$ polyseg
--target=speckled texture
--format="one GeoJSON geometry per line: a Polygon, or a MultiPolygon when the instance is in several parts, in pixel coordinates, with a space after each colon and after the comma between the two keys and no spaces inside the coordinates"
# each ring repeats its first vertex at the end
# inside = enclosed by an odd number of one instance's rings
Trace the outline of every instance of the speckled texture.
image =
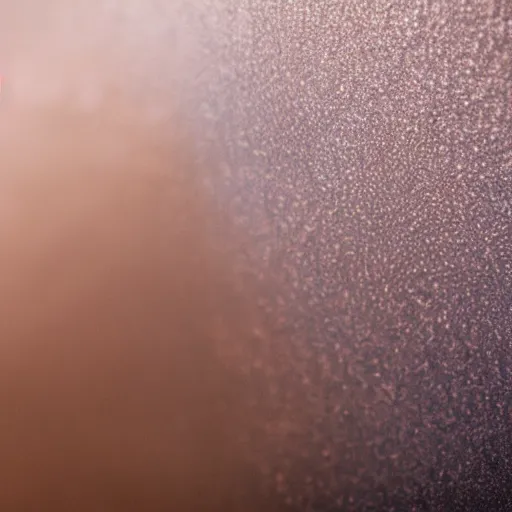
{"type": "MultiPolygon", "coordinates": [[[[277,292],[259,297],[259,304],[271,327],[254,326],[252,339],[230,360],[253,387],[246,399],[261,419],[242,434],[266,490],[277,490],[281,501],[297,511],[512,510],[512,429],[511,425],[512,297],[512,4],[506,0],[377,0],[269,1],[235,0],[203,0],[192,7],[173,1],[173,15],[166,14],[171,31],[184,21],[191,29],[189,42],[172,54],[179,78],[164,74],[169,33],[162,29],[141,53],[134,33],[141,16],[124,20],[117,34],[133,51],[133,83],[148,106],[154,106],[171,82],[181,91],[182,109],[195,136],[199,159],[218,162],[223,178],[211,183],[219,203],[252,240],[239,268],[272,283],[277,292]],[[153,63],[142,58],[152,53],[153,63]]],[[[152,13],[147,20],[166,17],[152,13]]]]}
{"type": "Polygon", "coordinates": [[[239,222],[256,232],[264,262],[284,286],[293,347],[281,368],[283,384],[274,394],[284,418],[300,410],[301,419],[280,442],[274,468],[276,485],[286,501],[307,510],[511,510],[512,433],[510,412],[512,309],[512,4],[505,1],[377,1],[325,1],[319,2],[235,2],[220,15],[228,41],[216,91],[212,91],[218,126],[224,128],[225,168],[239,222]]]}

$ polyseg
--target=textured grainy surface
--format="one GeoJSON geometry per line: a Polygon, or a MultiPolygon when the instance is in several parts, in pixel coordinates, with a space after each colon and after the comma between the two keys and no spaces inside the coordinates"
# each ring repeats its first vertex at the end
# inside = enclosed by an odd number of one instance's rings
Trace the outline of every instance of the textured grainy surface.
{"type": "MultiPolygon", "coordinates": [[[[62,32],[49,30],[57,44],[45,46],[23,37],[11,66],[24,98],[37,98],[35,56],[54,51],[55,75],[83,45],[96,41],[116,64],[108,68],[117,78],[116,85],[137,93],[149,124],[180,104],[203,163],[214,154],[221,174],[209,179],[220,205],[250,237],[250,248],[237,264],[274,281],[272,300],[245,291],[245,299],[268,313],[269,333],[260,325],[226,352],[233,373],[241,372],[249,386],[243,401],[256,411],[244,438],[266,489],[277,490],[283,502],[298,510],[509,510],[512,467],[511,388],[512,346],[512,4],[504,0],[420,1],[305,0],[301,2],[230,0],[206,0],[189,5],[178,1],[167,4],[102,2],[81,9],[88,29],[76,30],[56,2],[52,3],[61,15],[62,32]],[[62,51],[61,40],[76,44],[62,51]],[[179,100],[167,96],[171,84],[179,100]]],[[[89,68],[81,63],[80,85],[107,72],[94,62],[89,68]]],[[[225,330],[235,321],[227,314],[225,330]]]]}
{"type": "Polygon", "coordinates": [[[223,85],[230,93],[225,143],[234,189],[240,191],[235,208],[248,227],[268,227],[262,252],[287,289],[286,302],[299,310],[290,325],[295,353],[283,369],[285,381],[295,376],[291,398],[284,391],[276,397],[309,417],[284,444],[274,467],[283,497],[303,509],[383,510],[388,507],[450,510],[489,507],[503,511],[512,506],[509,494],[512,449],[510,424],[512,267],[512,5],[500,1],[460,2],[372,2],[327,0],[322,2],[238,2],[227,31],[233,37],[231,74],[225,72],[223,85]]]}

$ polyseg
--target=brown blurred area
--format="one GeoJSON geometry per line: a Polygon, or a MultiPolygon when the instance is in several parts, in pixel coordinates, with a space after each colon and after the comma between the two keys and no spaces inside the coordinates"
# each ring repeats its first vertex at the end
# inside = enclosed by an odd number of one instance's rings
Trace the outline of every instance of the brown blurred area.
{"type": "Polygon", "coordinates": [[[165,130],[151,123],[123,78],[123,61],[105,26],[96,18],[104,3],[74,2],[70,9],[62,1],[1,3],[0,70],[4,78],[0,107],[0,508],[4,512],[87,511],[247,510],[254,501],[244,492],[251,487],[238,437],[249,418],[235,374],[225,369],[220,354],[226,355],[248,325],[244,307],[236,295],[228,241],[215,211],[198,182],[208,171],[194,167],[177,118],[165,130]],[[219,330],[218,325],[231,325],[233,331],[219,330]]]}
{"type": "Polygon", "coordinates": [[[199,186],[198,174],[181,142],[150,128],[131,102],[108,98],[87,113],[62,100],[36,106],[14,101],[4,104],[0,118],[0,271],[0,511],[95,511],[248,510],[259,507],[247,493],[251,486],[237,436],[250,419],[236,376],[225,369],[220,353],[227,355],[248,329],[250,305],[238,300],[227,240],[214,209],[199,186]]]}

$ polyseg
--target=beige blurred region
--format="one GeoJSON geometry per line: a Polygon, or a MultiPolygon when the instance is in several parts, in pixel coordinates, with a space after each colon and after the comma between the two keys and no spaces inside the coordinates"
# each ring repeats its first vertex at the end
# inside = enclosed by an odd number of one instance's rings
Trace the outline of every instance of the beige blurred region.
{"type": "Polygon", "coordinates": [[[54,0],[43,2],[36,2],[29,0],[23,0],[19,2],[0,2],[0,69],[4,77],[4,92],[2,100],[4,104],[16,101],[26,106],[39,106],[67,98],[72,100],[77,108],[86,102],[98,101],[107,77],[104,72],[109,71],[108,82],[112,83],[114,76],[113,62],[107,55],[115,50],[100,44],[107,32],[98,19],[95,23],[91,16],[96,11],[92,4],[90,10],[85,10],[83,2],[77,1],[75,10],[65,2],[54,0]],[[103,62],[98,62],[99,56],[103,62]],[[95,93],[98,97],[92,98],[95,93]]]}
{"type": "Polygon", "coordinates": [[[41,20],[50,13],[35,1],[31,19],[24,18],[22,2],[18,3],[11,28],[20,27],[9,63],[10,90],[2,99],[0,111],[0,507],[4,512],[239,510],[260,509],[244,494],[251,484],[245,477],[244,458],[235,440],[250,418],[234,373],[227,371],[218,354],[230,354],[230,344],[240,343],[251,325],[251,304],[237,296],[227,233],[204,192],[176,120],[174,130],[163,132],[140,112],[129,91],[111,89],[114,64],[109,55],[69,45],[64,53],[52,38],[35,40],[47,31],[41,20]],[[74,55],[85,63],[100,93],[96,102],[83,109],[75,66],[68,65],[74,55]],[[36,69],[49,69],[48,62],[37,62],[41,55],[59,54],[51,64],[56,86],[39,95],[36,69]]]}
{"type": "Polygon", "coordinates": [[[199,29],[193,21],[208,12],[207,0],[198,0],[191,3],[186,0],[178,0],[145,2],[141,0],[77,0],[70,2],[63,0],[22,0],[15,2],[0,0],[0,73],[4,76],[6,89],[3,94],[29,105],[39,105],[71,97],[76,108],[91,109],[100,102],[107,91],[129,91],[142,110],[163,116],[179,101],[179,94],[167,94],[172,90],[186,90],[193,86],[193,79],[204,66],[198,47],[199,29]]]}
{"type": "Polygon", "coordinates": [[[91,113],[56,104],[43,109],[12,107],[2,113],[0,143],[0,454],[0,511],[238,510],[236,495],[241,491],[243,466],[234,441],[247,414],[230,373],[224,369],[218,354],[228,352],[233,331],[217,336],[219,322],[242,331],[250,326],[242,304],[236,298],[226,242],[212,229],[215,212],[194,179],[189,159],[171,141],[140,123],[136,111],[122,106],[120,101],[107,102],[91,113]]]}

